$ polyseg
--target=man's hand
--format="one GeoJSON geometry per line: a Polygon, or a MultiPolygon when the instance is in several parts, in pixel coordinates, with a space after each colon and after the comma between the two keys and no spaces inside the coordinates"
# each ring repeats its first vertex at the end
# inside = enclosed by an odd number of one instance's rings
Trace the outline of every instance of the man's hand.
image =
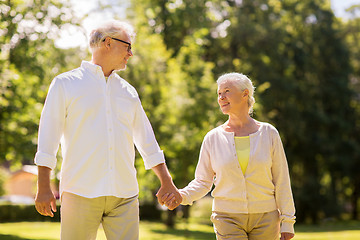
{"type": "Polygon", "coordinates": [[[159,179],[161,183],[161,186],[159,190],[156,195],[158,199],[158,201],[160,205],[164,205],[165,204],[167,199],[172,200],[166,206],[171,210],[175,209],[181,202],[182,198],[178,190],[175,186],[173,182],[170,174],[165,164],[163,163],[152,168],[152,169],[155,173],[159,179]]]}
{"type": "Polygon", "coordinates": [[[35,207],[38,212],[42,215],[44,216],[48,216],[52,217],[54,216],[53,212],[56,212],[56,199],[52,191],[49,189],[48,191],[44,192],[38,192],[35,198],[35,207]]]}
{"type": "MultiPolygon", "coordinates": [[[[169,210],[172,210],[179,206],[182,200],[182,198],[180,194],[181,200],[179,201],[175,196],[175,194],[171,193],[172,194],[167,193],[165,194],[161,197],[161,201],[164,202],[165,206],[168,207],[169,210]]],[[[158,197],[159,199],[159,196],[158,197]]]]}
{"type": "Polygon", "coordinates": [[[35,207],[36,209],[41,215],[53,217],[54,216],[53,212],[56,212],[56,200],[50,186],[50,177],[51,169],[46,167],[40,166],[38,166],[38,174],[37,189],[37,193],[35,199],[35,207]]]}
{"type": "Polygon", "coordinates": [[[164,203],[169,210],[172,210],[179,206],[182,201],[182,198],[178,190],[174,185],[173,188],[167,189],[162,186],[159,190],[156,195],[158,199],[159,204],[164,205],[164,203]]]}
{"type": "Polygon", "coordinates": [[[294,234],[293,233],[283,232],[282,234],[281,232],[281,236],[280,240],[289,240],[293,238],[294,236],[294,234]]]}

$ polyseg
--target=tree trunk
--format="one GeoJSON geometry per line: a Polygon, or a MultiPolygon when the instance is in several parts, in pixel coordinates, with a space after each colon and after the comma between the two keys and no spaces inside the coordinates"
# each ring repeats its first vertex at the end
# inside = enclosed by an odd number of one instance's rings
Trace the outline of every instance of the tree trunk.
{"type": "Polygon", "coordinates": [[[358,203],[360,191],[360,178],[358,177],[357,176],[354,186],[354,192],[353,192],[351,201],[352,205],[352,218],[353,220],[357,220],[358,216],[359,209],[358,208],[358,203]]]}
{"type": "Polygon", "coordinates": [[[167,210],[167,218],[165,222],[166,226],[169,228],[174,229],[175,227],[175,223],[176,209],[174,210],[167,210]]]}

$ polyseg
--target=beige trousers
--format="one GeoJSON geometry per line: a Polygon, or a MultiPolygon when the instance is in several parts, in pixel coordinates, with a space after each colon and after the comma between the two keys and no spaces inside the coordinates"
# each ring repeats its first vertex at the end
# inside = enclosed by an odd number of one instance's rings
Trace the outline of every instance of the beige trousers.
{"type": "Polygon", "coordinates": [[[92,198],[87,198],[65,192],[62,194],[61,205],[61,240],[92,240],[96,239],[97,233],[100,223],[102,224],[107,240],[139,240],[139,206],[137,196],[130,198],[119,198],[111,196],[92,198]]]}
{"type": "Polygon", "coordinates": [[[217,212],[213,212],[211,216],[211,221],[213,222],[214,228],[215,233],[218,240],[236,240],[274,240],[280,238],[280,220],[279,213],[277,210],[270,212],[265,213],[245,214],[237,214],[217,212]]]}

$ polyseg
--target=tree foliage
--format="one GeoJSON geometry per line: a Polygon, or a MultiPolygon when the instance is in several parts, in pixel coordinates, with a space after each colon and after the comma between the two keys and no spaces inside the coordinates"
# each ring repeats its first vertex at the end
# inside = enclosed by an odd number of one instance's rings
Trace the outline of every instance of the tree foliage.
{"type": "Polygon", "coordinates": [[[8,0],[0,2],[1,25],[0,36],[1,47],[0,58],[0,118],[1,122],[0,127],[0,163],[16,168],[25,163],[30,164],[36,151],[37,133],[39,119],[42,107],[47,91],[50,82],[55,75],[68,69],[75,61],[77,65],[80,57],[73,49],[65,50],[59,49],[54,46],[54,40],[58,35],[59,29],[66,24],[78,24],[69,7],[58,1],[43,0],[25,1],[16,1],[8,0]]]}
{"type": "Polygon", "coordinates": [[[352,130],[348,137],[347,143],[348,145],[346,156],[351,160],[343,172],[344,177],[342,185],[348,188],[345,192],[346,199],[350,199],[351,204],[352,218],[356,220],[359,216],[360,206],[360,176],[356,170],[360,163],[360,150],[359,146],[360,126],[360,53],[360,17],[356,17],[355,13],[360,11],[360,5],[355,5],[348,10],[354,14],[352,18],[345,22],[340,22],[338,28],[342,30],[342,36],[345,40],[349,51],[350,64],[352,68],[349,77],[349,87],[355,92],[351,97],[350,107],[353,112],[353,118],[348,120],[352,126],[352,130]]]}
{"type": "MultiPolygon", "coordinates": [[[[193,178],[201,143],[206,132],[220,124],[227,118],[219,112],[216,100],[216,79],[224,72],[242,72],[252,79],[256,87],[255,118],[275,125],[281,135],[288,158],[298,220],[316,222],[326,217],[343,217],[344,213],[351,213],[354,219],[359,218],[360,179],[357,170],[360,160],[360,83],[360,19],[355,15],[350,20],[336,19],[327,0],[215,0],[211,1],[197,0],[135,0],[126,11],[128,18],[135,26],[138,35],[133,43],[134,56],[120,75],[136,87],[160,145],[164,152],[176,185],[182,188],[193,178]]],[[[11,165],[31,162],[36,149],[36,135],[39,116],[49,83],[56,74],[79,66],[81,55],[77,49],[59,49],[54,46],[54,39],[59,29],[66,24],[77,24],[67,6],[57,1],[9,1],[1,1],[0,40],[1,44],[0,67],[0,121],[0,163],[11,165]]],[[[154,193],[159,185],[154,174],[144,170],[141,161],[136,161],[141,191],[141,201],[154,201],[154,193]]],[[[355,12],[359,7],[355,6],[349,10],[355,12]]]]}
{"type": "MultiPolygon", "coordinates": [[[[210,120],[214,121],[218,115],[217,106],[213,99],[216,94],[216,88],[212,71],[213,64],[202,59],[203,49],[196,44],[196,40],[202,40],[203,35],[207,33],[207,29],[201,29],[183,39],[183,43],[175,57],[166,45],[162,35],[154,33],[149,27],[147,18],[137,13],[143,11],[143,6],[149,3],[144,0],[143,4],[137,4],[134,10],[134,21],[137,31],[137,36],[134,42],[134,56],[129,62],[127,70],[119,73],[137,88],[144,107],[151,122],[158,140],[165,153],[168,165],[172,172],[175,183],[184,186],[191,180],[199,151],[202,139],[206,132],[211,129],[210,120]]],[[[150,173],[146,173],[138,162],[140,187],[154,191],[158,185],[156,179],[148,180],[155,177],[150,173]]],[[[140,198],[151,195],[144,190],[140,198]]]]}
{"type": "MultiPolygon", "coordinates": [[[[354,158],[358,157],[359,142],[353,128],[357,113],[355,109],[356,96],[350,79],[358,79],[359,74],[353,71],[351,59],[356,58],[356,54],[350,54],[350,49],[359,49],[358,42],[353,39],[351,47],[343,38],[350,33],[342,32],[343,22],[335,18],[330,8],[329,1],[319,0],[305,0],[267,1],[263,0],[223,1],[167,1],[143,0],[133,16],[137,19],[143,11],[142,24],[154,34],[160,37],[171,57],[164,66],[164,72],[170,77],[161,86],[167,90],[163,93],[159,90],[158,99],[165,99],[156,109],[166,109],[166,105],[171,105],[160,118],[154,117],[153,121],[158,122],[162,125],[156,132],[168,158],[170,168],[181,187],[192,176],[202,138],[208,130],[217,125],[220,117],[216,112],[216,97],[214,89],[215,79],[222,73],[235,71],[244,73],[250,76],[257,87],[256,95],[255,118],[274,124],[280,131],[288,157],[299,221],[310,221],[315,222],[324,217],[338,217],[351,198],[349,193],[357,189],[356,184],[349,184],[356,177],[348,171],[354,166],[354,158]]],[[[358,34],[358,28],[352,27],[353,33],[358,34]]],[[[353,209],[359,206],[353,201],[353,209]]]]}

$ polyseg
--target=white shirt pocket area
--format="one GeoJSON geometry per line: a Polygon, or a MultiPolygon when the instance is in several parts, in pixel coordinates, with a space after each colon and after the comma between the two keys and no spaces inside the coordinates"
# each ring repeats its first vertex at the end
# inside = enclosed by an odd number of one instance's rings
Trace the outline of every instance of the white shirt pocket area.
{"type": "Polygon", "coordinates": [[[123,124],[130,128],[132,128],[134,121],[136,109],[136,101],[135,99],[131,99],[120,97],[116,97],[115,100],[115,113],[118,120],[123,124]]]}

